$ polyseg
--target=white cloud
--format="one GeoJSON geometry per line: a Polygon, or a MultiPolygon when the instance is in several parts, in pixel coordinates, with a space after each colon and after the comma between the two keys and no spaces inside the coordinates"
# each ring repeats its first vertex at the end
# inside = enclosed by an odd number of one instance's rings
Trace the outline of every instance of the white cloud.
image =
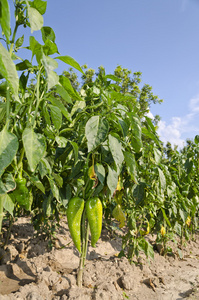
{"type": "Polygon", "coordinates": [[[165,144],[169,141],[173,146],[178,145],[181,149],[186,143],[186,138],[199,134],[199,127],[198,123],[199,113],[199,95],[197,95],[197,96],[191,99],[190,99],[188,107],[188,112],[185,116],[181,117],[176,116],[171,118],[171,122],[168,125],[165,121],[161,120],[158,124],[159,128],[158,129],[158,134],[160,138],[164,143],[165,144]],[[182,137],[187,136],[184,138],[182,137]]]}

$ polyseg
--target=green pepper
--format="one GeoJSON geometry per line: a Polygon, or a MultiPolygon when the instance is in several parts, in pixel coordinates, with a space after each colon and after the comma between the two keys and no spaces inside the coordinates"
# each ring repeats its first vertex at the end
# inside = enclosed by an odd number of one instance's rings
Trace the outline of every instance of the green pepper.
{"type": "Polygon", "coordinates": [[[87,201],[85,206],[86,214],[88,221],[91,233],[91,243],[92,247],[95,247],[95,245],[99,238],[101,234],[102,226],[102,214],[103,210],[102,208],[102,204],[99,198],[95,197],[93,198],[92,198],[87,201]]]}
{"type": "Polygon", "coordinates": [[[31,210],[31,204],[29,195],[29,191],[26,185],[26,179],[21,176],[17,176],[19,177],[15,179],[16,183],[16,189],[11,193],[10,194],[11,198],[15,201],[21,206],[25,208],[27,210],[31,210]]]}
{"type": "Polygon", "coordinates": [[[84,208],[84,200],[78,197],[74,197],[69,201],[68,206],[66,213],[67,217],[69,230],[73,241],[76,247],[81,254],[81,223],[82,215],[84,208]]]}

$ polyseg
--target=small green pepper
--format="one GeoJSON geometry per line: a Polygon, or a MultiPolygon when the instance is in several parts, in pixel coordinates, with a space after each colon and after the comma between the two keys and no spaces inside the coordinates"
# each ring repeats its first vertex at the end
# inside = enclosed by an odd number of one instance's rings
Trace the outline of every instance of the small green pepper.
{"type": "Polygon", "coordinates": [[[69,201],[68,206],[66,213],[67,217],[69,230],[73,241],[76,247],[81,254],[81,223],[82,215],[84,208],[84,200],[78,197],[74,197],[69,201]]]}
{"type": "Polygon", "coordinates": [[[19,177],[15,179],[16,183],[16,189],[11,193],[10,194],[11,198],[15,201],[21,206],[25,208],[27,210],[31,210],[31,206],[29,194],[29,191],[26,185],[26,179],[21,176],[17,176],[19,177]]]}
{"type": "Polygon", "coordinates": [[[95,247],[95,245],[99,238],[101,234],[102,226],[102,215],[103,211],[102,204],[99,198],[95,197],[90,199],[86,202],[85,211],[86,209],[86,214],[88,221],[91,233],[91,243],[92,247],[95,247]]]}

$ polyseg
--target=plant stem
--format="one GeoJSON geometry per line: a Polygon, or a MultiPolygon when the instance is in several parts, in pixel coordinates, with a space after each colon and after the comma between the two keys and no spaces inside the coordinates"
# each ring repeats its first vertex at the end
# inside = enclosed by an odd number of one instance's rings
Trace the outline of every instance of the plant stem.
{"type": "Polygon", "coordinates": [[[3,215],[3,195],[0,195],[0,234],[1,232],[2,227],[3,215]]]}
{"type": "Polygon", "coordinates": [[[89,226],[86,220],[85,211],[83,212],[81,229],[82,233],[82,250],[80,258],[79,267],[77,277],[77,286],[81,288],[82,288],[83,268],[84,269],[87,252],[88,241],[89,231],[89,226]]]}

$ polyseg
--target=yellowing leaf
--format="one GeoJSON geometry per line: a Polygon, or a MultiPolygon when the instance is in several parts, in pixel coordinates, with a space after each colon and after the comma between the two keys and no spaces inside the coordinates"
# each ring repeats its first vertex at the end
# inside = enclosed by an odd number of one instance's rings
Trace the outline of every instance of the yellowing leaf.
{"type": "Polygon", "coordinates": [[[118,204],[114,209],[112,213],[113,217],[118,221],[120,222],[120,223],[119,227],[121,228],[125,226],[125,222],[126,218],[125,214],[122,209],[120,205],[118,204]]]}

